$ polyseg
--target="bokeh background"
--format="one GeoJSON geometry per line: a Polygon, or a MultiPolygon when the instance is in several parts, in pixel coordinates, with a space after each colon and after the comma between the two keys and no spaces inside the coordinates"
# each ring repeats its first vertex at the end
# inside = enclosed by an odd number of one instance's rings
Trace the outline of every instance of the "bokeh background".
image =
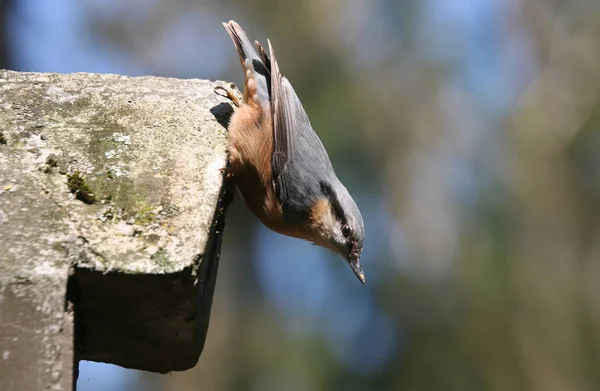
{"type": "Polygon", "coordinates": [[[283,73],[292,81],[338,172],[362,209],[367,232],[363,262],[368,284],[362,287],[342,260],[309,244],[267,232],[243,207],[238,197],[230,210],[207,342],[196,368],[164,376],[83,361],[77,390],[325,390],[590,391],[600,389],[600,2],[593,0],[367,0],[244,1],[224,0],[0,0],[0,68],[47,72],[94,72],[228,80],[243,85],[236,52],[220,23],[230,19],[238,21],[254,39],[272,40],[283,73]]]}

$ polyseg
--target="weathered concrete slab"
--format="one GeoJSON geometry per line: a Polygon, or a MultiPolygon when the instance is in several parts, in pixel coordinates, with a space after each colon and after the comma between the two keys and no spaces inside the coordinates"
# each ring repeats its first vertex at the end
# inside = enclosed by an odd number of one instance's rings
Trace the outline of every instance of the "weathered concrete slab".
{"type": "Polygon", "coordinates": [[[65,251],[59,244],[69,238],[68,229],[61,221],[68,215],[40,191],[33,177],[27,174],[25,156],[18,153],[8,155],[6,145],[0,145],[0,236],[0,390],[67,390],[71,388],[73,360],[73,313],[66,308],[66,296],[69,265],[65,260],[65,251]],[[5,178],[16,178],[8,183],[5,178]]]}
{"type": "Polygon", "coordinates": [[[71,362],[81,359],[108,362],[127,367],[160,372],[186,369],[195,365],[204,344],[216,276],[225,209],[232,192],[226,192],[220,170],[226,163],[226,132],[224,126],[232,108],[213,92],[214,87],[225,83],[148,77],[132,78],[113,75],[80,74],[62,75],[0,71],[0,389],[43,389],[34,385],[55,384],[58,390],[71,385],[71,362]],[[74,310],[76,357],[72,358],[73,306],[74,310]]]}

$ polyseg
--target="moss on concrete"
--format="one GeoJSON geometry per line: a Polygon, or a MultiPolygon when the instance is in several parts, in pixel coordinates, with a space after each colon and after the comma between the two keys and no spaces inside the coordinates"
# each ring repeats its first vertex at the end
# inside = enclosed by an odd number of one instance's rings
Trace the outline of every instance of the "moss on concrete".
{"type": "Polygon", "coordinates": [[[56,203],[64,207],[84,238],[103,237],[94,241],[93,250],[86,252],[85,265],[105,267],[115,270],[154,270],[159,273],[167,268],[167,262],[177,269],[181,262],[194,262],[193,258],[204,246],[201,232],[209,227],[204,216],[212,215],[222,178],[218,169],[226,164],[226,133],[211,111],[229,104],[212,91],[217,83],[195,80],[182,80],[151,78],[130,78],[113,75],[72,74],[68,75],[18,73],[0,71],[0,101],[11,103],[0,108],[0,128],[10,143],[10,150],[20,151],[33,160],[41,186],[56,203]],[[163,249],[164,257],[157,255],[152,260],[149,252],[157,246],[163,249]],[[75,195],[75,201],[65,198],[69,192],[75,195]]]}
{"type": "Polygon", "coordinates": [[[97,202],[97,199],[92,190],[86,182],[84,178],[80,172],[78,170],[72,174],[67,176],[67,185],[71,193],[75,194],[75,198],[85,203],[90,204],[97,202]]]}
{"type": "Polygon", "coordinates": [[[162,249],[160,249],[151,256],[151,260],[159,266],[164,269],[168,271],[171,267],[171,263],[166,252],[162,249]]]}

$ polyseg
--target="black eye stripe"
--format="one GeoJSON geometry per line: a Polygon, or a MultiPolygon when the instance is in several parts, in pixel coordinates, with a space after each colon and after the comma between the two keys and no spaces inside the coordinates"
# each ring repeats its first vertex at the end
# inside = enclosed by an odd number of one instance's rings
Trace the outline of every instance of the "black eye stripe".
{"type": "Polygon", "coordinates": [[[321,180],[320,187],[322,192],[329,200],[332,206],[335,217],[336,216],[337,220],[344,224],[347,224],[347,219],[343,209],[335,193],[329,184],[321,180]]]}

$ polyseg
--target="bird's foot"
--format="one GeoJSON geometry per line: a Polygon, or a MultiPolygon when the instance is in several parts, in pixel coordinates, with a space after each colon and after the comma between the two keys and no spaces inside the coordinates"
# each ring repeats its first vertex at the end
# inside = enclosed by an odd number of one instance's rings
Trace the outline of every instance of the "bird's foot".
{"type": "Polygon", "coordinates": [[[227,167],[224,167],[219,169],[222,173],[224,173],[226,179],[231,179],[233,176],[233,172],[231,168],[227,167]]]}
{"type": "Polygon", "coordinates": [[[233,94],[233,92],[221,86],[218,86],[214,88],[214,92],[218,95],[226,98],[230,100],[236,107],[240,107],[240,102],[238,98],[233,94]]]}

